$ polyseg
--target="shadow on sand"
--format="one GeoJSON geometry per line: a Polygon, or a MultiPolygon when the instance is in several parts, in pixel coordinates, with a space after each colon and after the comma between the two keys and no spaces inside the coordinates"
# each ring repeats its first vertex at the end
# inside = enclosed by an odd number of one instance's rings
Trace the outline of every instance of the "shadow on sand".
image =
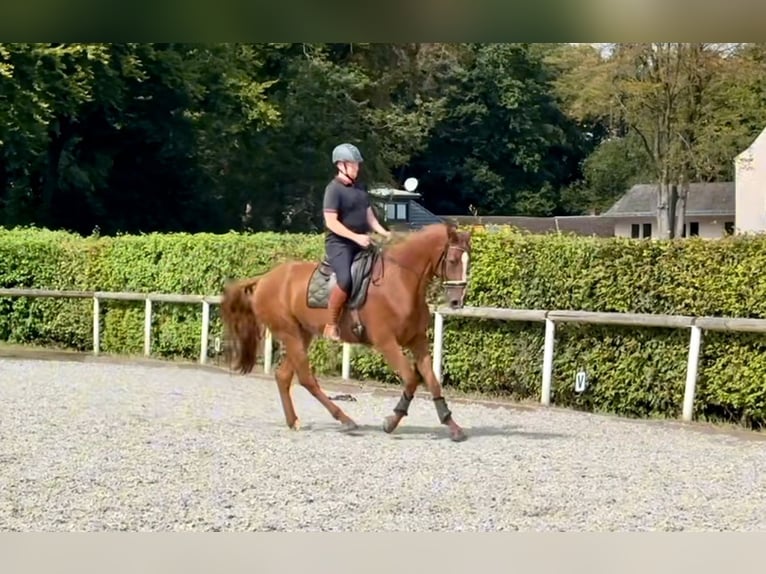
{"type": "MultiPolygon", "coordinates": [[[[426,426],[402,424],[392,433],[388,435],[384,432],[381,425],[362,424],[354,431],[342,431],[338,425],[322,423],[310,423],[302,425],[301,432],[313,433],[320,432],[324,433],[329,432],[350,436],[360,436],[381,435],[396,440],[449,440],[449,434],[446,427],[436,426],[426,426]]],[[[520,437],[531,440],[569,439],[571,435],[558,433],[537,432],[520,430],[519,425],[463,427],[469,442],[472,438],[487,437],[520,437]]]]}

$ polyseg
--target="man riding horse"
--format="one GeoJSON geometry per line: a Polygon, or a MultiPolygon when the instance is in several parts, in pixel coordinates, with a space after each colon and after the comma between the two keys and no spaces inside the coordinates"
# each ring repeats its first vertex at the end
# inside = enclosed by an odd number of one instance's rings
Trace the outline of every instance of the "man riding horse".
{"type": "Polygon", "coordinates": [[[352,289],[351,265],[355,255],[362,249],[368,248],[371,241],[368,233],[373,230],[387,238],[391,235],[379,222],[371,206],[368,193],[364,185],[357,182],[360,164],[364,161],[357,147],[349,143],[344,143],[335,147],[332,153],[332,161],[337,169],[337,173],[325,188],[323,207],[324,220],[326,228],[325,245],[326,258],[336,276],[336,283],[330,295],[328,304],[330,319],[324,330],[324,337],[336,341],[340,340],[337,321],[352,289]]]}
{"type": "Polygon", "coordinates": [[[332,157],[338,172],[326,188],[323,208],[326,225],[325,256],[336,277],[334,284],[324,262],[308,260],[286,260],[257,276],[227,283],[221,303],[221,313],[233,367],[245,375],[253,370],[266,328],[283,347],[284,355],[274,373],[287,426],[298,431],[300,424],[290,392],[295,374],[301,385],[323,405],[344,431],[353,431],[359,427],[345,411],[327,396],[317,381],[309,359],[309,347],[314,337],[322,333],[332,339],[349,341],[375,348],[403,382],[402,393],[391,414],[383,420],[383,431],[392,434],[406,415],[421,379],[431,395],[439,422],[448,427],[451,441],[463,441],[466,436],[447,404],[440,381],[433,372],[428,329],[431,319],[425,292],[432,279],[439,278],[451,307],[462,307],[468,281],[471,247],[470,233],[461,232],[451,223],[434,223],[408,234],[400,241],[365,257],[371,229],[387,237],[390,233],[380,225],[372,210],[366,189],[357,183],[359,164],[363,161],[358,149],[349,143],[335,147],[332,157]],[[356,314],[354,321],[344,321],[341,311],[344,305],[356,314]],[[356,326],[362,326],[363,338],[355,333],[356,326]],[[377,269],[376,281],[371,283],[372,269],[377,269]],[[412,353],[413,362],[404,352],[412,353]]]}

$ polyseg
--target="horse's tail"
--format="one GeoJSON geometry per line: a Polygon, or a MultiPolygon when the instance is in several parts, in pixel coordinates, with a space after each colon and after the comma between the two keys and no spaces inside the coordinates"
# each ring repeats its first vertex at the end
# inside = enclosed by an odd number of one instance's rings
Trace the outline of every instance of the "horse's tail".
{"type": "Polygon", "coordinates": [[[220,308],[225,332],[226,350],[226,357],[233,369],[245,374],[250,373],[255,365],[260,344],[262,327],[253,310],[251,299],[254,289],[261,278],[257,277],[228,283],[225,287],[220,308]]]}

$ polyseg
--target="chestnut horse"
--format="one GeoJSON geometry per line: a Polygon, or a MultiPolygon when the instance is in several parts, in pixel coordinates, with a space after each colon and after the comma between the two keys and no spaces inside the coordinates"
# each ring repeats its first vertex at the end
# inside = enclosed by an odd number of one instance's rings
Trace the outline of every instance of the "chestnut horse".
{"type": "MultiPolygon", "coordinates": [[[[442,394],[442,386],[433,372],[427,332],[430,321],[426,290],[434,277],[441,278],[448,304],[453,308],[462,307],[467,283],[471,241],[470,233],[459,232],[453,225],[439,223],[407,234],[403,241],[362,251],[355,259],[352,270],[353,288],[338,323],[341,339],[346,342],[370,346],[378,351],[403,381],[402,394],[391,415],[384,419],[383,430],[392,433],[406,415],[419,383],[418,372],[422,375],[433,399],[439,422],[448,426],[451,440],[462,441],[467,436],[456,422],[442,394]],[[402,349],[409,349],[416,360],[412,366],[402,349]]],[[[225,288],[221,306],[221,313],[227,340],[227,353],[235,369],[244,374],[252,371],[265,327],[282,343],[286,353],[274,374],[288,427],[297,431],[300,425],[291,396],[292,378],[297,373],[298,380],[342,425],[342,430],[355,430],[357,424],[323,392],[314,375],[308,359],[309,345],[315,336],[320,336],[328,319],[327,296],[334,282],[334,276],[325,261],[287,261],[279,264],[260,276],[229,283],[225,288]]]]}

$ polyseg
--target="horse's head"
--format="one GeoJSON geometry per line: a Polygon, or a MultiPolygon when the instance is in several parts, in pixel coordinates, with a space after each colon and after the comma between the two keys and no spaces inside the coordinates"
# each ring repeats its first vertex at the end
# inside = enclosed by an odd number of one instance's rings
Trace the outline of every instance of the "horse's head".
{"type": "Polygon", "coordinates": [[[449,307],[454,309],[463,307],[468,280],[471,250],[471,232],[458,232],[457,227],[447,224],[447,241],[442,251],[437,270],[438,275],[442,280],[446,300],[449,307]]]}
{"type": "Polygon", "coordinates": [[[427,273],[429,279],[437,277],[441,280],[445,293],[447,304],[452,308],[459,308],[463,306],[470,267],[471,245],[471,232],[459,232],[453,224],[438,223],[426,226],[415,232],[405,234],[401,241],[395,241],[393,245],[386,250],[400,266],[422,277],[427,273]]]}

